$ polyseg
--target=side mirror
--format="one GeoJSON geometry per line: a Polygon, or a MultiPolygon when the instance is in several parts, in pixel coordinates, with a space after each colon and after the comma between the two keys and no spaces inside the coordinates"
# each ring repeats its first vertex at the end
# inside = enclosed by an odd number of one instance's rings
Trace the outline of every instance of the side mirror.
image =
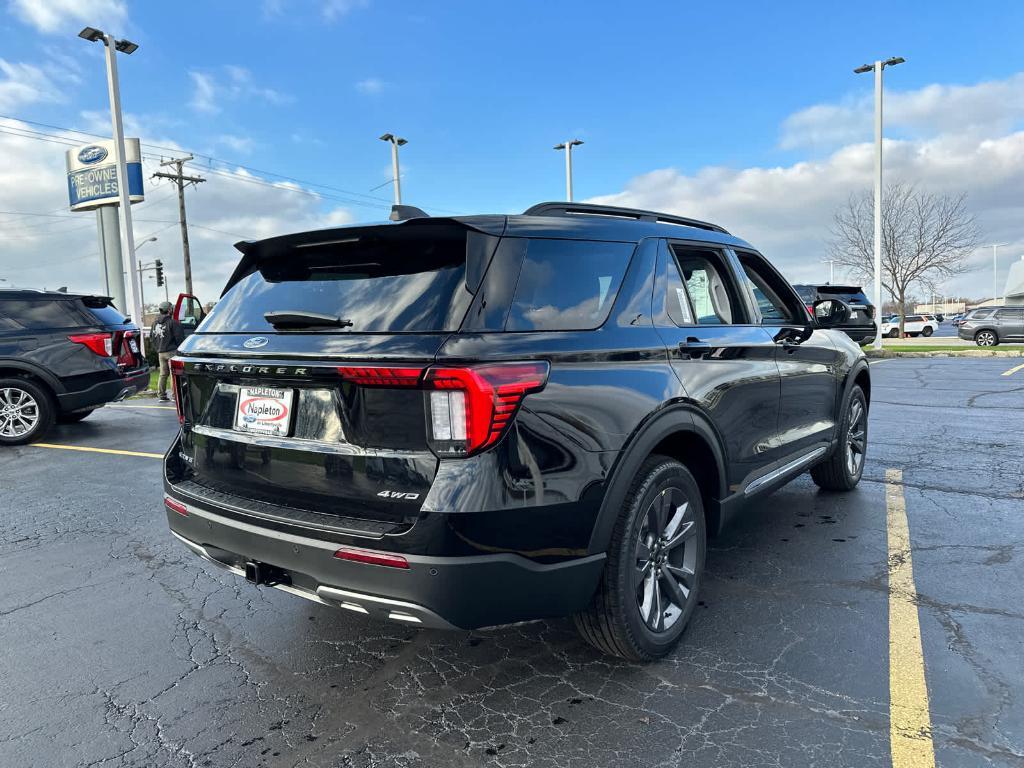
{"type": "Polygon", "coordinates": [[[832,328],[840,326],[848,322],[851,315],[851,310],[845,302],[837,299],[826,299],[814,302],[812,315],[818,327],[825,328],[832,328]]]}

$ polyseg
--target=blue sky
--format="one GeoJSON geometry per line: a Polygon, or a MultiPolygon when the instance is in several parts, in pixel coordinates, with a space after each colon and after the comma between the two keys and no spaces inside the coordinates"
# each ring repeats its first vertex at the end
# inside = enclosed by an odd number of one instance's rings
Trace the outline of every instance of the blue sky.
{"type": "MultiPolygon", "coordinates": [[[[562,158],[551,145],[574,136],[587,142],[574,154],[576,198],[620,195],[661,169],[693,182],[710,173],[740,174],[746,169],[791,169],[803,162],[826,162],[844,147],[870,141],[870,111],[860,109],[871,90],[871,76],[852,74],[853,67],[877,56],[904,55],[908,63],[887,72],[887,88],[912,94],[934,84],[947,88],[1008,81],[1022,69],[1018,55],[1024,4],[1013,2],[849,4],[810,2],[766,3],[390,3],[354,0],[144,3],[115,0],[11,0],[0,18],[6,72],[0,72],[0,114],[59,126],[102,130],[107,105],[100,47],[74,37],[85,15],[141,44],[138,53],[120,59],[124,107],[144,139],[386,200],[390,173],[388,148],[376,137],[389,130],[410,139],[402,151],[404,201],[440,212],[514,211],[564,194],[562,158]],[[825,138],[791,137],[794,116],[817,105],[831,105],[833,122],[825,138]],[[6,80],[28,80],[38,98],[3,88],[6,80]],[[17,69],[22,65],[41,70],[45,83],[17,69]],[[847,120],[852,111],[869,121],[847,120]]],[[[337,199],[320,199],[304,217],[343,208],[356,220],[383,218],[387,204],[332,193],[337,199]]],[[[886,133],[896,140],[922,141],[951,133],[932,112],[922,119],[893,120],[886,133]]],[[[1001,137],[1020,131],[1023,107],[998,113],[1001,137]]],[[[189,195],[199,224],[211,183],[189,195]]],[[[760,228],[747,232],[725,221],[753,241],[760,228]]]]}

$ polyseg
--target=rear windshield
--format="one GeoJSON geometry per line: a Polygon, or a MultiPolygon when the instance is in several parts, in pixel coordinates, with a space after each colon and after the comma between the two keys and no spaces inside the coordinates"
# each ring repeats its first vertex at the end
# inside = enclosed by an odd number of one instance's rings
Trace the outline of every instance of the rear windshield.
{"type": "Polygon", "coordinates": [[[807,285],[797,285],[793,287],[803,301],[808,304],[814,303],[816,295],[814,287],[807,285]]]}
{"type": "Polygon", "coordinates": [[[849,304],[869,304],[868,298],[860,287],[852,286],[818,286],[818,294],[823,298],[834,296],[849,304]]]}
{"type": "Polygon", "coordinates": [[[463,229],[433,227],[428,236],[372,235],[293,249],[270,258],[253,273],[239,281],[213,309],[200,330],[205,333],[274,332],[274,327],[263,317],[266,312],[309,312],[335,316],[346,322],[345,328],[317,328],[312,331],[371,333],[441,332],[457,330],[473,296],[466,284],[467,232],[463,229]]]}
{"type": "Polygon", "coordinates": [[[85,303],[89,313],[95,318],[97,323],[101,325],[122,325],[125,321],[125,315],[109,304],[102,304],[97,306],[98,302],[94,301],[86,300],[85,303]]]}

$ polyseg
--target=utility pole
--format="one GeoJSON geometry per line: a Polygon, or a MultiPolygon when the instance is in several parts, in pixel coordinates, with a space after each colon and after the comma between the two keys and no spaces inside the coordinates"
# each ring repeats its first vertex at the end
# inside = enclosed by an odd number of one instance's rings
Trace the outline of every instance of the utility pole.
{"type": "Polygon", "coordinates": [[[565,157],[566,189],[566,202],[572,202],[573,198],[572,159],[572,148],[583,144],[584,142],[578,139],[571,140],[554,146],[554,150],[565,150],[565,157]]]}
{"type": "Polygon", "coordinates": [[[183,172],[183,165],[194,158],[191,153],[183,158],[175,158],[161,162],[162,167],[171,166],[175,167],[175,173],[161,172],[155,172],[152,177],[170,179],[176,183],[178,191],[179,215],[183,250],[184,274],[186,293],[191,295],[193,291],[189,243],[188,236],[184,191],[186,183],[197,184],[207,180],[199,176],[186,176],[183,172]]]}

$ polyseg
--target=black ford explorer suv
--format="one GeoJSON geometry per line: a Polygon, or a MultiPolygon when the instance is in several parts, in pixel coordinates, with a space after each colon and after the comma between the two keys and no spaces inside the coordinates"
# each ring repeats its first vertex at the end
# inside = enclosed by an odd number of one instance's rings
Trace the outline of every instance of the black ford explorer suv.
{"type": "Polygon", "coordinates": [[[24,444],[42,438],[55,421],[78,422],[103,405],[130,396],[148,385],[149,369],[139,349],[139,329],[114,308],[109,297],[20,289],[1,289],[0,294],[0,445],[24,444]]]}
{"type": "Polygon", "coordinates": [[[876,313],[875,308],[859,285],[817,285],[797,284],[793,286],[809,310],[816,302],[828,299],[839,299],[850,307],[850,318],[838,328],[859,344],[865,345],[873,341],[877,337],[876,313]]]}
{"type": "Polygon", "coordinates": [[[813,317],[784,278],[755,249],[715,225],[660,213],[550,202],[519,214],[434,218],[397,205],[392,223],[345,227],[239,243],[242,257],[219,303],[171,361],[182,429],[165,458],[165,503],[171,531],[195,553],[250,580],[353,612],[417,626],[467,629],[572,614],[583,637],[603,651],[635,660],[664,656],[678,640],[700,596],[707,541],[748,501],[808,470],[823,489],[850,490],[860,480],[865,457],[870,379],[862,350],[835,327],[849,319],[841,300],[820,302],[813,317]]]}

